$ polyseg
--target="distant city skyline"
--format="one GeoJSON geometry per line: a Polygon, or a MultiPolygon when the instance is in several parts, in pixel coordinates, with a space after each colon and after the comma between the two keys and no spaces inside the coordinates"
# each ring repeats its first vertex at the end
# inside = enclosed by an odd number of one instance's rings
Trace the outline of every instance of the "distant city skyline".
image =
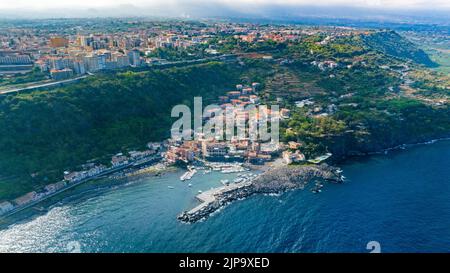
{"type": "Polygon", "coordinates": [[[354,17],[358,18],[367,17],[384,19],[389,16],[393,19],[398,19],[398,15],[406,15],[436,17],[440,17],[442,21],[446,21],[448,11],[450,11],[450,2],[446,0],[315,0],[163,0],[72,0],[62,1],[42,0],[38,1],[32,0],[1,0],[0,5],[0,15],[4,18],[55,18],[88,17],[150,16],[195,18],[202,17],[219,16],[274,18],[289,17],[289,19],[303,16],[354,17]]]}

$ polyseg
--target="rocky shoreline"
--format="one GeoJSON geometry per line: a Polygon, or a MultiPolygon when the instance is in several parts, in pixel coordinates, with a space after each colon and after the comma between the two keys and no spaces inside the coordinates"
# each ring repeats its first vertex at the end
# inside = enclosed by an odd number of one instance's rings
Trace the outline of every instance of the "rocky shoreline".
{"type": "Polygon", "coordinates": [[[325,164],[319,165],[283,166],[274,168],[267,171],[251,181],[232,186],[224,187],[201,194],[196,198],[203,202],[199,206],[189,211],[185,211],[178,216],[178,220],[188,223],[193,223],[205,219],[219,209],[233,201],[246,198],[254,194],[276,194],[295,189],[303,189],[309,183],[318,181],[323,182],[341,183],[343,179],[339,168],[333,167],[325,164]]]}

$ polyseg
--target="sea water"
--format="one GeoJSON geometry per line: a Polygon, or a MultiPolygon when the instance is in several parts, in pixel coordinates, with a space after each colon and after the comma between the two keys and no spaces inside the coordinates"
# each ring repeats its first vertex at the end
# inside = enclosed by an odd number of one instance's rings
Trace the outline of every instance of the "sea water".
{"type": "Polygon", "coordinates": [[[450,141],[443,141],[428,145],[424,145],[359,159],[341,166],[347,179],[344,184],[326,184],[321,193],[315,194],[308,190],[297,190],[274,196],[258,195],[230,204],[204,221],[193,224],[180,223],[176,218],[179,213],[196,206],[195,196],[199,191],[221,186],[220,179],[232,179],[236,175],[217,172],[206,174],[198,173],[189,181],[181,182],[179,178],[183,171],[170,172],[160,177],[148,176],[127,184],[102,183],[103,187],[92,187],[88,190],[77,190],[65,194],[60,201],[42,205],[46,210],[42,212],[31,209],[20,213],[3,225],[0,231],[0,252],[66,252],[70,251],[93,252],[370,252],[368,245],[375,243],[381,252],[450,252],[450,141]]]}

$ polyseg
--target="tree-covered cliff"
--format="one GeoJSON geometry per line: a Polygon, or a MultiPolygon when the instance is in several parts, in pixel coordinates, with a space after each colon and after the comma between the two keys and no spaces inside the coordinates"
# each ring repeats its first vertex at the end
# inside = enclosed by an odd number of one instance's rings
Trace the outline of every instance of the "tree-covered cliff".
{"type": "MultiPolygon", "coordinates": [[[[180,68],[134,72],[116,73],[92,77],[79,83],[52,90],[18,94],[0,97],[0,172],[2,176],[19,175],[18,183],[30,184],[30,175],[37,174],[35,183],[42,183],[47,177],[50,181],[61,177],[63,170],[83,163],[91,159],[108,160],[110,155],[126,149],[143,147],[149,141],[163,140],[169,136],[171,123],[170,111],[174,105],[182,103],[187,104],[192,102],[194,96],[202,96],[204,100],[215,98],[236,82],[239,75],[237,71],[222,63],[210,63],[180,68]]],[[[9,191],[10,186],[1,184],[0,191],[9,191]]],[[[22,188],[18,184],[17,189],[22,188]]]]}

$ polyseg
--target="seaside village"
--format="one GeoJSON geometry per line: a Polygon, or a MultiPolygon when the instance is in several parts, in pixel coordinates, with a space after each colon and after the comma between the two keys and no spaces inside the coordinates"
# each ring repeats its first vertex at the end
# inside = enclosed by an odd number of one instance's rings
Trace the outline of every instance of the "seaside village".
{"type": "MultiPolygon", "coordinates": [[[[240,166],[244,163],[252,165],[262,165],[266,162],[281,158],[285,164],[289,164],[302,162],[307,160],[301,150],[301,143],[290,141],[287,143],[283,143],[269,139],[264,141],[259,138],[252,138],[247,135],[243,137],[235,135],[229,140],[223,140],[223,138],[211,137],[205,137],[204,134],[198,134],[198,137],[191,140],[180,140],[168,139],[164,157],[167,163],[172,164],[180,161],[192,165],[199,164],[214,167],[220,166],[224,172],[232,172],[235,166],[240,166]]],[[[257,92],[260,87],[260,83],[253,83],[249,86],[241,84],[236,85],[236,90],[227,92],[225,96],[219,96],[219,101],[218,110],[222,110],[222,115],[212,117],[213,118],[225,119],[225,115],[228,115],[227,111],[233,111],[232,116],[234,116],[235,121],[240,119],[247,123],[253,115],[259,124],[275,119],[281,120],[290,118],[290,110],[286,108],[282,108],[277,111],[272,110],[269,106],[258,108],[259,111],[254,112],[256,108],[244,108],[249,105],[259,106],[260,102],[257,92]]],[[[324,154],[326,155],[313,159],[307,161],[311,163],[319,163],[331,156],[331,154],[324,154]]],[[[203,117],[204,121],[211,118],[212,114],[208,114],[203,117]]],[[[218,109],[209,109],[210,113],[216,111],[218,109]]]]}
{"type": "MultiPolygon", "coordinates": [[[[130,151],[112,156],[110,167],[93,163],[83,164],[78,171],[65,171],[63,180],[46,186],[40,191],[32,191],[11,201],[0,202],[0,215],[9,214],[33,205],[60,192],[92,179],[107,175],[113,175],[117,177],[124,177],[131,173],[143,173],[145,169],[160,165],[160,168],[182,162],[187,166],[187,171],[179,179],[183,181],[191,179],[198,170],[203,169],[205,173],[212,171],[220,171],[224,173],[242,172],[248,170],[247,166],[256,165],[262,165],[269,161],[281,158],[284,164],[300,163],[306,160],[301,150],[301,144],[296,142],[281,143],[269,141],[253,140],[249,138],[239,138],[235,137],[230,140],[219,140],[215,138],[201,137],[193,140],[179,140],[169,139],[162,142],[152,142],[147,144],[147,149],[143,151],[130,151]]],[[[236,90],[230,91],[219,98],[221,110],[233,109],[236,118],[243,118],[247,123],[251,112],[235,106],[259,105],[259,98],[256,94],[260,84],[253,83],[249,86],[240,84],[236,85],[236,90]]],[[[273,117],[281,120],[289,118],[290,110],[284,108],[272,112],[270,108],[258,108],[265,109],[267,120],[273,117]]],[[[317,164],[331,156],[331,154],[327,154],[319,158],[308,160],[308,162],[317,164]]],[[[239,177],[235,182],[245,181],[253,177],[250,173],[239,177]]],[[[220,181],[224,184],[229,184],[229,181],[220,181]]]]}

